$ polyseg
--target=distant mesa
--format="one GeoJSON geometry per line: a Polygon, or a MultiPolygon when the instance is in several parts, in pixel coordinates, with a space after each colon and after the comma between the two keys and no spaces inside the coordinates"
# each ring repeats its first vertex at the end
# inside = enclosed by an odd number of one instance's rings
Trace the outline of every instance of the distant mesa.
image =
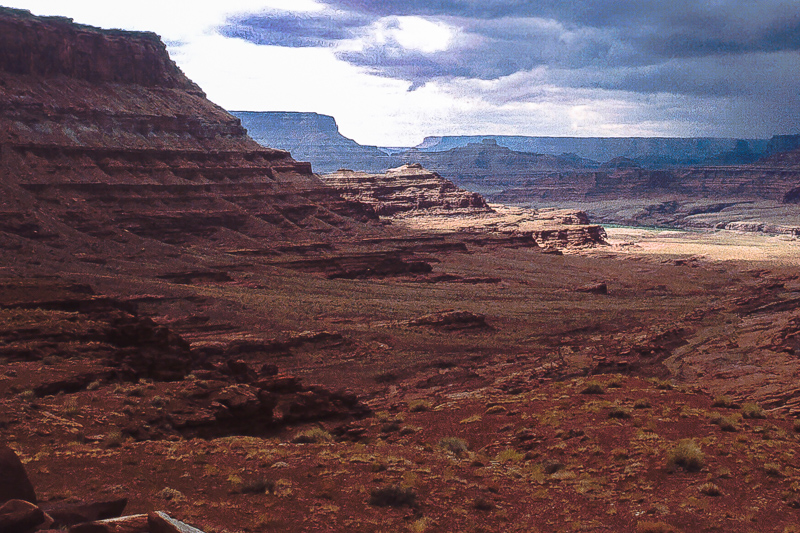
{"type": "Polygon", "coordinates": [[[261,145],[289,151],[295,159],[310,162],[314,171],[318,173],[328,173],[344,167],[367,172],[383,172],[396,165],[397,161],[375,146],[364,146],[340,134],[334,117],[313,113],[291,112],[263,112],[231,111],[231,114],[239,118],[251,137],[261,145]]]}

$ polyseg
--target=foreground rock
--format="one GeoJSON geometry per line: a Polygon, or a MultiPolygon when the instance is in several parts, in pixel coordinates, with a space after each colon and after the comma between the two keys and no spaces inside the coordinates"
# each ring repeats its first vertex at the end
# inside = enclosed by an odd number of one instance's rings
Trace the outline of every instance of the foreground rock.
{"type": "Polygon", "coordinates": [[[0,505],[10,500],[21,500],[36,504],[37,500],[34,489],[20,460],[15,451],[8,447],[4,446],[0,446],[0,482],[0,505]]]}

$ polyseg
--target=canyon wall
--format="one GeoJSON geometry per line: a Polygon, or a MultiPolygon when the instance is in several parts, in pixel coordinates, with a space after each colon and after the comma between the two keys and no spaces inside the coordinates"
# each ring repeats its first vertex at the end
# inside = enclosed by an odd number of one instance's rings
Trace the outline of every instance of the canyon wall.
{"type": "Polygon", "coordinates": [[[55,249],[107,247],[152,249],[148,244],[213,246],[217,248],[338,239],[374,214],[367,209],[342,198],[312,175],[311,165],[293,160],[288,152],[263,147],[248,137],[239,120],[214,104],[176,66],[155,34],[104,30],[72,24],[68,19],[36,17],[27,12],[2,8],[0,14],[0,248],[25,251],[32,256],[48,256],[40,247],[55,249]]]}

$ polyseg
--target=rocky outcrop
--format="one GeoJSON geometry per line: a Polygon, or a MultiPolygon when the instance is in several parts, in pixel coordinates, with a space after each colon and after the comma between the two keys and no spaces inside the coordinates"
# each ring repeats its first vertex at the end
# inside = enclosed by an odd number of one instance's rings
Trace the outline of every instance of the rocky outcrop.
{"type": "Polygon", "coordinates": [[[419,164],[410,164],[391,169],[384,174],[369,174],[347,170],[340,170],[335,173],[322,176],[323,181],[335,189],[345,198],[372,206],[379,216],[390,216],[400,213],[417,210],[442,210],[454,213],[490,211],[484,199],[478,194],[457,187],[449,180],[443,178],[438,174],[425,169],[419,164]]]}
{"type": "Polygon", "coordinates": [[[12,74],[39,77],[66,77],[93,83],[107,82],[189,90],[203,96],[202,91],[183,74],[169,58],[165,46],[154,32],[123,32],[115,30],[105,30],[74,24],[71,19],[59,17],[34,17],[28,12],[0,7],[0,71],[12,74]]]}

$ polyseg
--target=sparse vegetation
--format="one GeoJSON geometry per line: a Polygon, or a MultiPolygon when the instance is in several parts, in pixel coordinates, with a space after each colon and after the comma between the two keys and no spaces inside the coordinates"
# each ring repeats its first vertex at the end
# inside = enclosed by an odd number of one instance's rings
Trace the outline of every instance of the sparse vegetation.
{"type": "Polygon", "coordinates": [[[680,441],[668,454],[667,463],[668,468],[673,469],[676,467],[680,467],[689,472],[696,472],[701,470],[705,463],[705,456],[696,442],[692,439],[685,439],[680,441]]]}
{"type": "Polygon", "coordinates": [[[490,511],[494,509],[495,505],[489,500],[483,497],[478,497],[473,500],[473,506],[476,510],[483,511],[490,511]]]}
{"type": "Polygon", "coordinates": [[[292,438],[292,442],[304,444],[317,443],[329,442],[333,440],[332,434],[320,427],[315,427],[297,434],[292,438]]]}
{"type": "Polygon", "coordinates": [[[120,430],[115,429],[108,433],[105,437],[103,441],[103,446],[106,448],[116,448],[121,446],[124,441],[124,436],[120,430]]]}
{"type": "Polygon", "coordinates": [[[418,399],[412,401],[408,403],[409,411],[412,412],[423,412],[432,410],[432,405],[430,401],[423,399],[418,399]]]}
{"type": "Polygon", "coordinates": [[[178,490],[166,487],[158,493],[158,497],[168,501],[180,501],[185,500],[185,495],[178,490]]]}
{"type": "Polygon", "coordinates": [[[640,398],[635,401],[633,405],[634,409],[647,409],[652,407],[650,400],[646,398],[640,398]]]}
{"type": "Polygon", "coordinates": [[[495,460],[502,463],[517,463],[523,460],[525,456],[524,454],[512,448],[511,448],[500,451],[496,456],[495,460]]]}
{"type": "Polygon", "coordinates": [[[721,395],[715,397],[711,407],[726,408],[734,408],[738,406],[731,397],[727,395],[721,395]]]}
{"type": "Polygon", "coordinates": [[[603,394],[604,390],[602,383],[595,381],[590,381],[585,384],[584,388],[580,391],[582,395],[583,394],[603,394]]]}
{"type": "Polygon", "coordinates": [[[673,527],[663,522],[649,522],[640,522],[637,524],[636,533],[676,533],[676,529],[673,527]]]}
{"type": "Polygon", "coordinates": [[[273,479],[253,479],[241,482],[238,488],[238,492],[245,494],[255,494],[274,493],[276,487],[276,483],[273,479]]]}
{"type": "Polygon", "coordinates": [[[608,418],[619,419],[629,419],[632,415],[630,410],[621,406],[615,406],[611,408],[608,414],[608,418]]]}
{"type": "Polygon", "coordinates": [[[752,402],[747,402],[749,403],[745,403],[741,406],[741,410],[742,416],[746,419],[762,419],[767,417],[762,407],[757,404],[752,402]]]}
{"type": "Polygon", "coordinates": [[[766,463],[763,467],[764,472],[771,477],[783,477],[780,465],[776,463],[766,463]]]}
{"type": "Polygon", "coordinates": [[[699,490],[703,494],[714,497],[719,496],[722,494],[720,487],[713,483],[709,482],[702,485],[699,490]]]}
{"type": "Polygon", "coordinates": [[[464,440],[459,438],[453,437],[445,437],[439,441],[439,447],[454,454],[458,456],[463,455],[467,453],[469,449],[468,443],[464,440]]]}
{"type": "Polygon", "coordinates": [[[374,489],[370,493],[369,504],[374,506],[383,507],[400,507],[405,506],[414,507],[417,502],[417,493],[413,488],[407,487],[402,487],[398,485],[386,486],[374,489]]]}
{"type": "Polygon", "coordinates": [[[717,415],[711,418],[712,423],[719,426],[721,430],[728,432],[735,432],[739,430],[738,426],[739,418],[735,415],[725,416],[717,415]]]}
{"type": "Polygon", "coordinates": [[[35,392],[31,389],[27,389],[18,394],[21,400],[30,401],[36,398],[36,396],[35,392]]]}

